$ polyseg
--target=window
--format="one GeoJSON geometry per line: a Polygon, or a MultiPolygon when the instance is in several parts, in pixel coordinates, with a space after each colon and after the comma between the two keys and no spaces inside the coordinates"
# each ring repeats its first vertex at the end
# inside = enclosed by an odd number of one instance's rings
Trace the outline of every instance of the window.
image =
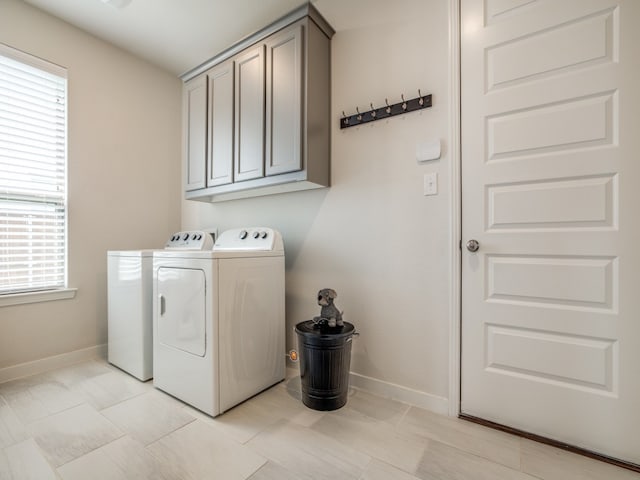
{"type": "Polygon", "coordinates": [[[67,125],[66,116],[66,70],[60,67],[0,44],[0,295],[67,288],[67,247],[66,136],[67,125]]]}

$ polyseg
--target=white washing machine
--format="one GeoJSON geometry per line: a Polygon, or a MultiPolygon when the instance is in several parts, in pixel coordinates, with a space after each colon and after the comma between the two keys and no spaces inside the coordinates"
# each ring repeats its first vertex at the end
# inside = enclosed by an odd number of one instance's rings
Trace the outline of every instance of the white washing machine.
{"type": "Polygon", "coordinates": [[[154,386],[212,416],[216,416],[283,379],[285,375],[285,319],[284,252],[282,238],[278,232],[269,228],[245,228],[225,231],[219,236],[211,251],[191,250],[188,245],[153,253],[153,290],[154,386]]]}
{"type": "Polygon", "coordinates": [[[153,376],[152,361],[152,263],[153,250],[133,250],[129,251],[107,251],[108,299],[108,339],[107,350],[109,362],[143,381],[149,380],[153,376]]]}
{"type": "MultiPolygon", "coordinates": [[[[109,362],[145,382],[153,377],[153,352],[152,317],[153,295],[152,287],[153,271],[153,253],[160,250],[107,251],[108,329],[107,353],[109,362]]],[[[165,248],[179,248],[187,243],[194,248],[212,249],[215,229],[210,233],[198,231],[174,233],[166,243],[165,248]]]]}

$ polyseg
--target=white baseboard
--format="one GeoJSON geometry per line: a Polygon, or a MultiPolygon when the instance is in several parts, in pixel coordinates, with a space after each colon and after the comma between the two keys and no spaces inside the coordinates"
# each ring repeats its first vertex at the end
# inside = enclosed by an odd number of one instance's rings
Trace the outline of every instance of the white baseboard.
{"type": "Polygon", "coordinates": [[[393,399],[419,407],[440,414],[445,415],[449,415],[449,402],[447,398],[437,396],[398,385],[350,372],[350,385],[380,396],[393,399]]]}
{"type": "Polygon", "coordinates": [[[0,383],[19,378],[46,372],[50,370],[67,366],[84,361],[99,358],[106,359],[107,351],[107,345],[103,344],[66,353],[3,368],[0,369],[0,383]]]}

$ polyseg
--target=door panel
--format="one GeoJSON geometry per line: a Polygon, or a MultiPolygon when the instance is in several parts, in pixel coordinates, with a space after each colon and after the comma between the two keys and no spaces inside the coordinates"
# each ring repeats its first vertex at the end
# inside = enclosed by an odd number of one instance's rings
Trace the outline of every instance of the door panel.
{"type": "Polygon", "coordinates": [[[486,231],[515,230],[541,231],[545,229],[566,230],[595,227],[612,229],[617,226],[617,217],[613,201],[618,198],[618,187],[617,176],[612,173],[578,178],[557,178],[550,181],[533,181],[487,185],[487,222],[486,231]]]}
{"type": "Polygon", "coordinates": [[[639,310],[640,258],[633,244],[640,232],[636,206],[640,199],[634,184],[640,176],[636,155],[640,148],[637,132],[640,104],[636,86],[640,78],[639,34],[640,2],[633,0],[565,0],[561,2],[538,0],[461,0],[462,244],[476,238],[481,248],[474,253],[462,248],[462,361],[461,412],[635,463],[640,463],[640,436],[636,434],[640,418],[636,408],[640,401],[640,333],[639,310]]]}

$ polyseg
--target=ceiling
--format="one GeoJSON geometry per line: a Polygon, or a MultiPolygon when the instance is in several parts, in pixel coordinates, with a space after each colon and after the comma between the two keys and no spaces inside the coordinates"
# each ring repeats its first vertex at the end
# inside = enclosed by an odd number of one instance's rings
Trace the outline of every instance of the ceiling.
{"type": "Polygon", "coordinates": [[[92,34],[170,71],[178,75],[200,64],[246,36],[262,28],[308,1],[306,0],[25,0],[26,2],[92,34]]]}
{"type": "Polygon", "coordinates": [[[308,2],[312,3],[336,31],[359,28],[391,22],[405,22],[413,17],[415,12],[424,9],[423,0],[200,0],[22,0],[129,52],[177,75],[187,72],[249,35],[263,28],[298,7],[308,2]]]}

